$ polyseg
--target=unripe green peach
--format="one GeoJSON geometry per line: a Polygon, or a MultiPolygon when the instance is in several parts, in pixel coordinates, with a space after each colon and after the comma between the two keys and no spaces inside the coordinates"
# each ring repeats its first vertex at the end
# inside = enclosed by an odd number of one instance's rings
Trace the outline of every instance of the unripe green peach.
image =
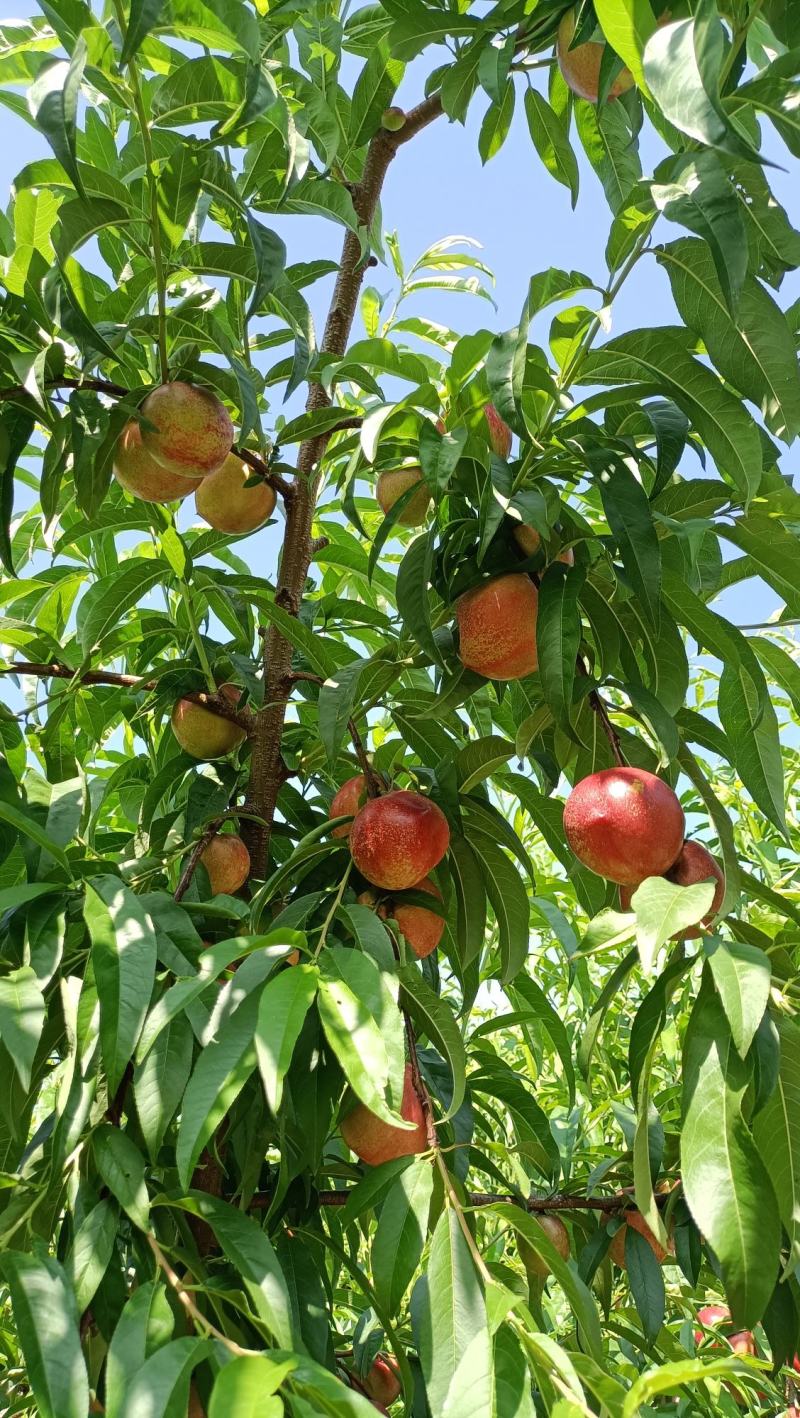
{"type": "MultiPolygon", "coordinates": [[[[599,93],[601,64],[606,46],[603,40],[590,40],[569,49],[576,27],[576,14],[574,9],[565,13],[559,25],[556,50],[559,67],[567,85],[576,95],[592,103],[597,103],[599,93]]],[[[634,79],[628,67],[623,67],[615,78],[608,94],[608,101],[613,100],[634,86],[634,79]]]]}
{"type": "Polygon", "coordinates": [[[389,106],[383,112],[381,118],[381,125],[386,131],[395,132],[400,131],[406,124],[406,114],[402,109],[396,106],[389,106]]]}
{"type": "Polygon", "coordinates": [[[381,472],[376,487],[376,497],[385,516],[404,493],[413,486],[419,485],[419,491],[412,496],[397,520],[398,525],[412,527],[421,525],[426,519],[431,499],[430,491],[422,479],[422,472],[418,464],[381,472]]]}
{"type": "MultiPolygon", "coordinates": [[[[539,1225],[562,1259],[568,1260],[570,1253],[570,1239],[565,1225],[557,1215],[532,1213],[531,1218],[539,1225]]],[[[551,1272],[550,1267],[534,1248],[521,1234],[517,1233],[517,1245],[520,1257],[528,1272],[543,1280],[547,1279],[551,1272]]]]}
{"type": "Polygon", "coordinates": [[[195,500],[198,513],[213,528],[227,534],[240,534],[252,532],[269,519],[275,507],[276,497],[274,489],[267,483],[262,481],[256,486],[245,486],[254,477],[251,468],[234,454],[229,454],[218,469],[204,478],[197,491],[195,500]]]}
{"type": "MultiPolygon", "coordinates": [[[[171,723],[174,734],[183,750],[199,759],[213,759],[225,756],[242,743],[246,736],[245,731],[236,723],[221,716],[193,700],[183,698],[176,702],[172,712],[171,723]]],[[[241,698],[241,690],[233,684],[223,684],[216,692],[234,706],[241,698]]]]}

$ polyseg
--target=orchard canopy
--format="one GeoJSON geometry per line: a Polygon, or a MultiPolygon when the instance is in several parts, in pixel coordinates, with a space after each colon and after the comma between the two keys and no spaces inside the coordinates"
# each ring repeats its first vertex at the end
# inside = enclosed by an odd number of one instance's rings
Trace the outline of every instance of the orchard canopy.
{"type": "Polygon", "coordinates": [[[800,15],[793,0],[499,0],[18,0],[22,17],[0,21],[2,151],[20,164],[0,226],[0,1413],[45,1418],[400,1418],[569,1418],[800,1413],[800,825],[800,507],[790,448],[800,429],[800,236],[778,194],[798,194],[800,15]],[[520,315],[511,329],[495,317],[490,253],[446,228],[421,257],[382,220],[382,198],[426,166],[433,134],[450,124],[453,154],[477,141],[482,170],[470,200],[516,215],[491,159],[511,141],[547,238],[548,203],[570,201],[586,232],[587,270],[521,268],[501,273],[520,315]]]}

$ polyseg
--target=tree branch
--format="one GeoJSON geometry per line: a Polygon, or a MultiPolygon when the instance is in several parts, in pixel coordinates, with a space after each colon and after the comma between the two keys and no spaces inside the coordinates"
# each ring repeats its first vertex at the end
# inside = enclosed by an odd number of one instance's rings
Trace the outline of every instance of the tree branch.
{"type": "MultiPolygon", "coordinates": [[[[46,663],[14,662],[8,666],[0,667],[0,675],[19,674],[72,681],[78,686],[105,686],[129,688],[150,691],[156,688],[158,681],[134,675],[103,670],[79,672],[59,662],[46,663]]],[[[239,708],[221,695],[213,695],[206,691],[192,691],[180,696],[196,703],[218,716],[236,724],[248,734],[252,733],[256,718],[255,712],[247,707],[239,708]]]]}
{"type": "MultiPolygon", "coordinates": [[[[254,876],[266,876],[271,829],[283,776],[281,744],[290,685],[292,646],[273,625],[264,640],[264,708],[259,714],[255,729],[248,796],[265,826],[247,831],[254,876]]],[[[320,435],[304,442],[299,450],[293,495],[286,505],[286,524],[276,597],[281,605],[297,616],[312,556],[311,530],[321,477],[320,464],[330,435],[320,435]]],[[[382,129],[370,140],[362,176],[353,193],[353,203],[361,227],[369,231],[376,211],[386,173],[399,148],[442,113],[441,99],[434,94],[407,113],[404,126],[394,134],[382,129]]],[[[351,331],[366,265],[359,236],[350,230],[345,235],[337,277],[319,352],[342,357],[351,331]]],[[[306,404],[308,413],[330,405],[330,399],[320,383],[312,383],[306,404]]]]}
{"type": "MultiPolygon", "coordinates": [[[[545,1214],[563,1212],[595,1211],[612,1215],[632,1207],[632,1195],[628,1192],[621,1192],[608,1197],[589,1197],[571,1193],[556,1193],[549,1197],[531,1197],[524,1199],[512,1193],[495,1193],[471,1192],[466,1194],[467,1203],[470,1207],[481,1208],[501,1203],[518,1205],[533,1214],[545,1214]]],[[[346,1205],[355,1188],[344,1188],[332,1190],[322,1190],[316,1194],[317,1204],[322,1207],[342,1207],[346,1205]]],[[[269,1208],[273,1200],[272,1193],[256,1193],[250,1203],[250,1209],[264,1210],[269,1208]]],[[[670,1194],[659,1194],[655,1195],[657,1205],[666,1206],[670,1194]]]]}

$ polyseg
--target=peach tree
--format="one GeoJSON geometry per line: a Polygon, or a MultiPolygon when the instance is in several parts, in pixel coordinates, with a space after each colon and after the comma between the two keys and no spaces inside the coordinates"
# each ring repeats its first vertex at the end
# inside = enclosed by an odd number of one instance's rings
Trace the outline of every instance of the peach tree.
{"type": "MultiPolygon", "coordinates": [[[[419,1418],[771,1413],[793,1408],[800,1318],[800,912],[797,870],[799,499],[781,459],[800,429],[799,310],[788,294],[800,238],[772,189],[800,151],[800,30],[788,0],[680,0],[666,12],[648,0],[379,0],[45,0],[0,27],[0,98],[6,142],[35,142],[0,221],[0,546],[4,707],[0,724],[0,1409],[45,1418],[355,1418],[379,1411],[419,1418]],[[463,124],[477,107],[485,165],[515,128],[525,132],[542,211],[555,187],[600,182],[610,211],[590,269],[521,272],[516,326],[457,331],[422,314],[429,291],[487,294],[490,271],[466,243],[445,237],[412,263],[381,221],[381,195],[395,165],[423,164],[430,125],[463,124]],[[674,302],[672,324],[618,329],[616,295],[643,268],[674,302]],[[290,237],[313,217],[322,234],[316,259],[298,259],[290,237]],[[733,614],[735,588],[774,613],[733,614]]],[[[476,201],[500,201],[489,164],[476,201]]]]}

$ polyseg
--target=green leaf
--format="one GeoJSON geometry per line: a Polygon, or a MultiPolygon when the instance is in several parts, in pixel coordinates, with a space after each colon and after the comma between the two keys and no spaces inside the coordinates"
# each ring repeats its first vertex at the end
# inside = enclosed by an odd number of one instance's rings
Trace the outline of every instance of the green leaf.
{"type": "Polygon", "coordinates": [[[84,194],[76,157],[76,123],[81,84],[88,55],[85,39],[82,34],[77,40],[68,62],[59,60],[42,69],[28,92],[28,104],[37,126],[46,138],[57,158],[70,176],[78,192],[84,194]]]}
{"type": "Polygon", "coordinates": [[[513,80],[507,80],[500,103],[493,102],[487,110],[482,123],[478,140],[478,151],[483,163],[488,162],[501,148],[508,134],[513,117],[515,102],[515,89],[513,80]]]}
{"type": "Polygon", "coordinates": [[[198,1056],[183,1097],[175,1155],[181,1184],[187,1187],[200,1154],[254,1070],[257,1062],[254,1037],[261,992],[257,989],[252,991],[224,1021],[214,1037],[198,1056]]]}
{"type": "Polygon", "coordinates": [[[554,562],[547,569],[540,583],[536,629],[536,639],[541,681],[545,700],[557,725],[569,733],[577,657],[582,631],[578,599],[583,577],[564,563],[554,562]]]}
{"type": "Polygon", "coordinates": [[[503,41],[498,40],[481,49],[478,67],[478,78],[481,86],[496,105],[501,103],[509,76],[510,66],[514,56],[515,43],[513,34],[509,34],[503,41]]]}
{"type": "Polygon", "coordinates": [[[780,1015],[777,1022],[780,1038],[780,1062],[777,1084],[771,1096],[753,1119],[753,1134],[763,1163],[768,1170],[776,1194],[781,1220],[788,1236],[791,1247],[786,1269],[794,1268],[800,1255],[800,1138],[800,1025],[792,1018],[780,1015]]]}
{"type": "Polygon", "coordinates": [[[130,0],[128,20],[120,62],[123,67],[130,63],[146,36],[159,22],[166,0],[130,0]]]}
{"type": "Polygon", "coordinates": [[[226,1258],[237,1270],[259,1317],[279,1346],[290,1350],[294,1348],[291,1305],[284,1277],[270,1240],[254,1219],[226,1202],[200,1192],[193,1192],[176,1204],[200,1217],[211,1227],[226,1258]]]}
{"type": "Polygon", "coordinates": [[[694,1219],[719,1262],[734,1322],[750,1328],[763,1312],[774,1287],[780,1244],[780,1226],[776,1200],[770,1179],[743,1118],[742,1107],[750,1071],[738,1056],[722,1006],[710,980],[706,978],[693,1008],[684,1046],[684,1120],[681,1141],[681,1175],[686,1199],[694,1219]]]}
{"type": "Polygon", "coordinates": [[[631,193],[641,177],[641,167],[636,139],[630,132],[623,104],[616,102],[608,103],[601,110],[582,99],[575,104],[576,123],[580,140],[589,161],[601,182],[611,211],[616,214],[624,207],[631,193]]]}
{"type": "Polygon", "coordinates": [[[602,1337],[596,1304],[589,1289],[567,1262],[562,1258],[537,1220],[529,1215],[521,1208],[508,1203],[495,1203],[491,1211],[521,1235],[530,1247],[547,1265],[564,1291],[571,1306],[588,1351],[598,1362],[602,1362],[603,1350],[602,1337]]]}
{"type": "Polygon", "coordinates": [[[106,1198],[98,1203],[86,1216],[77,1230],[68,1260],[67,1267],[75,1294],[78,1310],[82,1315],[90,1304],[104,1275],[113,1252],[118,1223],[118,1211],[113,1202],[106,1198]]]}
{"type": "Polygon", "coordinates": [[[572,208],[576,205],[579,189],[579,173],[577,160],[569,141],[568,128],[540,92],[529,86],[525,92],[525,111],[531,138],[538,154],[548,172],[570,191],[572,208]]]}
{"type": "Polygon", "coordinates": [[[294,1367],[292,1359],[279,1364],[265,1355],[235,1357],[220,1370],[215,1381],[208,1410],[208,1418],[270,1418],[280,1418],[285,1411],[281,1398],[271,1397],[294,1367]]]}
{"type": "Polygon", "coordinates": [[[753,151],[730,122],[720,99],[719,82],[724,51],[723,28],[715,6],[703,4],[694,18],[684,19],[658,27],[647,42],[643,64],[645,80],[663,116],[683,133],[707,146],[718,148],[735,156],[756,157],[753,151]]]}
{"type": "Polygon", "coordinates": [[[34,426],[34,417],[26,411],[12,405],[3,411],[0,423],[0,561],[10,577],[16,576],[11,540],[10,527],[13,514],[15,471],[19,458],[26,446],[34,426]]]}
{"type": "Polygon", "coordinates": [[[445,1120],[456,1113],[464,1100],[466,1077],[466,1054],[463,1041],[450,1006],[433,991],[416,966],[408,964],[399,967],[398,973],[404,1003],[421,1033],[425,1033],[448,1064],[452,1078],[453,1092],[449,1107],[444,1116],[445,1120]]]}
{"type": "Polygon", "coordinates": [[[781,309],[758,281],[751,277],[745,278],[740,292],[735,320],[731,317],[718,278],[711,249],[699,241],[683,238],[660,249],[657,260],[667,269],[676,305],[687,324],[701,337],[714,364],[725,379],[760,407],[771,432],[789,443],[800,431],[800,377],[794,344],[789,325],[781,309]]]}
{"type": "Polygon", "coordinates": [[[643,59],[645,47],[656,27],[652,9],[647,0],[595,0],[595,12],[606,39],[632,73],[639,88],[649,94],[644,74],[643,59]]]}
{"type": "Polygon", "coordinates": [[[632,1295],[646,1340],[653,1344],[660,1331],[665,1317],[666,1294],[662,1270],[649,1242],[632,1227],[627,1226],[625,1236],[625,1264],[632,1295]]]}
{"type": "Polygon", "coordinates": [[[505,853],[489,835],[471,828],[468,837],[469,844],[481,863],[486,890],[497,922],[502,970],[501,979],[504,983],[514,978],[525,962],[529,947],[530,906],[526,887],[518,872],[505,853]]]}
{"type": "Polygon", "coordinates": [[[704,940],[711,972],[736,1048],[743,1060],[748,1053],[769,1001],[771,986],[771,966],[769,956],[756,947],[743,942],[715,940],[704,940]]]}
{"type": "Polygon", "coordinates": [[[431,1413],[452,1414],[454,1418],[466,1418],[467,1414],[491,1413],[491,1348],[485,1300],[477,1273],[454,1208],[447,1206],[440,1217],[433,1236],[427,1273],[415,1288],[411,1303],[412,1323],[431,1413]]]}
{"type": "Polygon", "coordinates": [[[171,1338],[174,1326],[174,1318],[164,1289],[151,1282],[145,1282],[132,1292],[121,1312],[108,1350],[105,1379],[105,1401],[107,1418],[122,1418],[124,1403],[131,1384],[150,1353],[171,1338]]]}
{"type": "Polygon", "coordinates": [[[626,1395],[621,1418],[636,1418],[659,1393],[674,1394],[676,1389],[709,1379],[727,1379],[749,1377],[752,1383],[755,1377],[753,1369],[736,1356],[711,1360],[693,1359],[663,1363],[659,1367],[650,1369],[635,1380],[626,1395]]]}
{"type": "Polygon", "coordinates": [[[516,977],[511,994],[511,998],[520,997],[527,1009],[541,1025],[549,1036],[561,1062],[568,1085],[570,1104],[574,1106],[575,1090],[575,1077],[570,1042],[566,1027],[541,986],[526,974],[521,973],[516,977]]]}
{"type": "Polygon", "coordinates": [[[274,979],[268,982],[261,995],[255,1034],[256,1053],[267,1102],[273,1114],[277,1114],[282,1099],[283,1082],[306,1016],[316,996],[318,977],[315,967],[301,963],[285,969],[274,979]]]}
{"type": "Polygon", "coordinates": [[[149,1007],[155,975],[157,948],[154,931],[136,896],[116,876],[93,878],[88,884],[85,908],[85,918],[92,944],[92,962],[100,1000],[100,1041],[110,1095],[115,1094],[134,1051],[149,1007]]]}
{"type": "Polygon", "coordinates": [[[92,1146],[95,1163],[102,1179],[136,1226],[146,1232],[149,1227],[149,1201],[145,1177],[145,1161],[140,1151],[128,1134],[109,1124],[103,1124],[92,1136],[92,1146]]]}
{"type": "Polygon", "coordinates": [[[213,1348],[209,1339],[194,1337],[185,1337],[173,1341],[156,1350],[133,1376],[120,1411],[120,1418],[169,1418],[185,1410],[188,1402],[190,1380],[193,1370],[211,1354],[213,1348]]]}
{"type": "MultiPolygon", "coordinates": [[[[796,567],[798,539],[775,518],[752,512],[738,519],[730,526],[722,525],[719,532],[747,555],[757,566],[760,574],[783,598],[796,615],[800,610],[800,589],[797,584],[796,567]]],[[[756,652],[781,683],[786,679],[786,671],[780,657],[784,653],[758,638],[752,642],[756,652]],[[766,643],[766,656],[761,653],[766,643]]],[[[782,686],[790,693],[788,685],[800,682],[789,676],[789,681],[782,686]]]]}
{"type": "Polygon", "coordinates": [[[136,1109],[145,1143],[152,1161],[156,1162],[166,1130],[179,1105],[191,1071],[193,1048],[193,1034],[188,1018],[184,1015],[178,1015],[158,1035],[143,1061],[137,1067],[134,1074],[134,1094],[136,1109]]]}
{"type": "Polygon", "coordinates": [[[53,1258],[6,1250],[0,1257],[0,1270],[9,1288],[15,1324],[25,1362],[26,1377],[34,1398],[39,1418],[86,1418],[90,1399],[88,1379],[79,1336],[79,1321],[74,1294],[61,1266],[53,1258]]]}
{"type": "Polygon", "coordinates": [[[646,493],[629,468],[620,462],[615,462],[614,466],[599,478],[603,508],[611,530],[617,542],[625,569],[654,630],[658,630],[661,606],[661,560],[660,547],[646,493]]]}
{"type": "Polygon", "coordinates": [[[407,1127],[400,1114],[404,1052],[402,1018],[384,977],[373,959],[356,951],[335,947],[326,951],[321,958],[318,1003],[319,1014],[326,1037],[353,1091],[371,1112],[393,1127],[407,1127]]]}
{"type": "Polygon", "coordinates": [[[752,496],[760,483],[762,460],[760,440],[756,425],[739,400],[668,331],[639,329],[618,337],[587,356],[581,368],[580,382],[608,384],[645,382],[670,398],[683,410],[699,434],[720,471],[746,499],[752,496]]]}
{"type": "Polygon", "coordinates": [[[642,966],[646,973],[651,973],[658,951],[672,936],[679,936],[689,927],[701,920],[709,912],[716,887],[715,882],[704,882],[691,886],[679,886],[661,877],[648,877],[633,893],[632,902],[637,922],[636,935],[642,966]]]}
{"type": "Polygon", "coordinates": [[[727,664],[719,681],[718,711],[721,724],[731,743],[739,776],[761,811],[785,834],[784,779],[777,717],[768,695],[755,701],[749,693],[751,680],[727,664]]]}
{"type": "Polygon", "coordinates": [[[106,637],[115,630],[126,613],[156,586],[171,584],[172,574],[167,563],[160,560],[134,558],[125,562],[118,571],[95,581],[90,585],[80,603],[77,620],[78,636],[83,651],[87,655],[100,646],[106,637]]]}
{"type": "Polygon", "coordinates": [[[26,1090],[30,1087],[32,1069],[45,1021],[45,1003],[35,972],[28,966],[23,966],[5,976],[0,976],[0,1038],[13,1062],[22,1087],[26,1090]]]}
{"type": "Polygon", "coordinates": [[[413,541],[406,552],[397,574],[396,591],[397,610],[409,632],[421,647],[436,663],[440,663],[440,652],[431,627],[431,610],[428,590],[432,572],[433,554],[432,534],[424,533],[413,541]]]}
{"type": "Polygon", "coordinates": [[[0,799],[0,821],[5,822],[17,832],[34,841],[63,867],[69,877],[74,876],[65,852],[53,842],[43,827],[34,819],[11,803],[0,799]]]}
{"type": "Polygon", "coordinates": [[[429,1209],[433,1192],[433,1173],[431,1160],[414,1160],[395,1181],[382,1204],[371,1252],[371,1268],[376,1295],[380,1304],[391,1316],[396,1314],[420,1260],[427,1235],[429,1209]]]}
{"type": "Polygon", "coordinates": [[[657,209],[668,219],[688,228],[707,243],[722,292],[731,315],[735,315],[741,288],[747,273],[747,243],[741,206],[732,183],[717,156],[712,151],[695,154],[680,154],[668,159],[657,168],[651,191],[657,209]]]}
{"type": "Polygon", "coordinates": [[[405,65],[400,59],[394,58],[386,39],[382,37],[371,51],[353,89],[350,111],[349,142],[352,148],[360,148],[378,131],[383,110],[390,104],[405,71],[405,65]]]}

